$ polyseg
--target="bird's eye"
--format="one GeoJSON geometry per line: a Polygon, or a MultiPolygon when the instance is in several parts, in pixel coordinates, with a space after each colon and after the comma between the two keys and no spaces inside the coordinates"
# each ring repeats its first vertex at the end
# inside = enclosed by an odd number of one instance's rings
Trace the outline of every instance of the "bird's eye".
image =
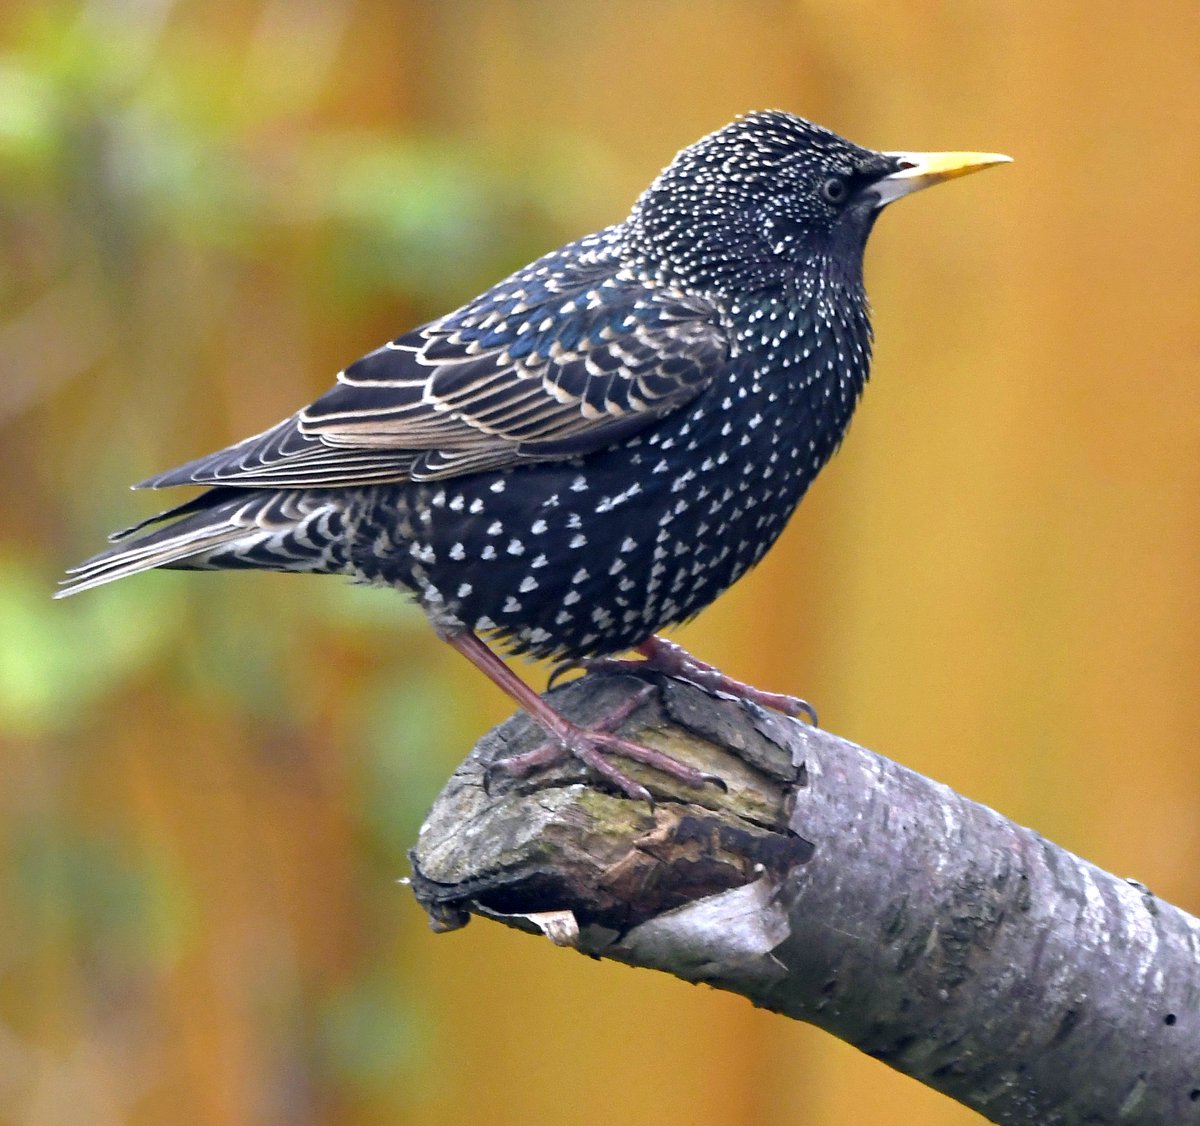
{"type": "Polygon", "coordinates": [[[845,201],[849,194],[849,183],[841,176],[831,176],[824,181],[820,188],[820,193],[825,200],[833,204],[840,204],[845,201]]]}

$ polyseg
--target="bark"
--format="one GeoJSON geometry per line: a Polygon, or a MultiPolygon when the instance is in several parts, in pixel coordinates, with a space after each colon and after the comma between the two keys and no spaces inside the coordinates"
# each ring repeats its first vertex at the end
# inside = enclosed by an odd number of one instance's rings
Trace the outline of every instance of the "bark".
{"type": "MultiPolygon", "coordinates": [[[[539,744],[542,736],[522,714],[483,738],[438,798],[413,851],[414,888],[436,929],[454,929],[475,913],[546,934],[559,944],[742,994],[757,1005],[818,1026],[1001,1124],[1200,1124],[1200,923],[1134,882],[1115,877],[937,783],[827,732],[665,679],[649,677],[659,690],[623,724],[621,732],[721,776],[729,788],[697,791],[631,764],[628,772],[651,788],[656,804],[630,801],[570,762],[517,780],[488,764],[539,744]]],[[[575,720],[592,723],[643,684],[638,677],[592,675],[552,693],[554,705],[575,720]]]]}

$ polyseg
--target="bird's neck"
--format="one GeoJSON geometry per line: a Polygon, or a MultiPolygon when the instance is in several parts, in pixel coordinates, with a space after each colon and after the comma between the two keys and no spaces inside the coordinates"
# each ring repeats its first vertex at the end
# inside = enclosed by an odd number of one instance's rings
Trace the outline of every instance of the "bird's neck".
{"type": "Polygon", "coordinates": [[[871,334],[867,301],[861,286],[847,290],[830,285],[814,284],[787,292],[762,292],[741,298],[730,309],[728,328],[736,350],[733,378],[739,386],[737,394],[765,400],[803,435],[803,443],[794,452],[802,463],[797,469],[810,480],[840,444],[868,377],[871,352],[871,334]]]}
{"type": "Polygon", "coordinates": [[[751,354],[799,391],[807,387],[824,395],[830,380],[848,387],[856,398],[868,378],[872,340],[868,302],[860,279],[836,278],[809,271],[797,275],[793,283],[741,296],[728,305],[728,327],[735,355],[751,354]]]}

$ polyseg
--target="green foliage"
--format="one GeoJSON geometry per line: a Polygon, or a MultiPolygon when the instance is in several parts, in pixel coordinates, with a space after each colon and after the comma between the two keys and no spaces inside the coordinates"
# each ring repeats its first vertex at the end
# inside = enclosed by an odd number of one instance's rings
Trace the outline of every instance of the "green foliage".
{"type": "Polygon", "coordinates": [[[109,692],[162,657],[182,622],[182,590],[177,580],[169,582],[155,598],[145,598],[145,593],[119,585],[96,592],[96,596],[63,604],[50,601],[45,568],[34,567],[28,560],[0,557],[0,674],[0,730],[27,737],[70,729],[109,692]]]}
{"type": "Polygon", "coordinates": [[[356,1096],[378,1096],[403,1090],[409,1100],[422,1085],[421,1070],[427,1064],[424,1031],[426,1020],[414,1018],[412,1000],[404,995],[395,976],[382,970],[350,982],[325,1003],[321,1016],[321,1056],[330,1079],[356,1096]]]}
{"type": "Polygon", "coordinates": [[[376,676],[356,703],[356,711],[361,717],[362,745],[365,761],[360,779],[361,791],[354,805],[363,826],[384,856],[402,872],[407,863],[406,856],[429,804],[430,795],[437,792],[455,750],[465,744],[455,741],[457,724],[452,721],[455,702],[444,681],[410,669],[401,677],[376,676]]]}
{"type": "Polygon", "coordinates": [[[94,973],[137,975],[168,970],[182,954],[194,924],[194,902],[176,862],[163,848],[136,849],[110,835],[86,831],[58,816],[28,813],[9,824],[4,835],[12,859],[7,896],[12,907],[5,961],[22,963],[50,952],[73,947],[91,959],[94,973]]]}
{"type": "MultiPolygon", "coordinates": [[[[130,1012],[148,1027],[170,1006],[172,1030],[214,1027],[249,994],[234,1020],[261,1057],[304,1062],[315,1095],[401,1108],[420,1100],[429,1022],[396,955],[396,935],[424,921],[400,915],[406,848],[454,756],[477,734],[457,686],[428,655],[439,647],[416,607],[395,593],[305,577],[156,573],[56,603],[50,597],[61,568],[101,545],[104,532],[152,512],[152,499],[124,491],[131,481],[264,427],[326,387],[337,365],[468,296],[534,255],[608,218],[611,204],[611,155],[543,128],[501,153],[475,136],[398,124],[390,107],[368,111],[343,89],[353,79],[335,39],[354,4],[276,5],[211,14],[189,4],[51,3],[0,21],[0,322],[0,486],[7,501],[0,564],[0,1031],[57,1024],[85,1057],[108,1019],[130,1012]],[[179,988],[183,982],[252,981],[241,991],[179,988]]],[[[241,1084],[245,1059],[204,1058],[207,1079],[230,1067],[241,1084]]],[[[147,1046],[145,1060],[178,1050],[173,1037],[147,1046]]]]}
{"type": "MultiPolygon", "coordinates": [[[[17,48],[0,57],[0,191],[14,200],[39,192],[64,193],[69,221],[100,238],[162,239],[268,261],[278,252],[278,238],[301,240],[318,235],[316,246],[336,292],[354,301],[377,292],[408,292],[432,304],[463,297],[477,284],[551,243],[543,232],[578,193],[578,143],[551,136],[511,167],[470,138],[441,138],[303,120],[303,109],[255,88],[256,71],[232,52],[147,42],[148,30],[136,21],[76,17],[61,10],[27,20],[17,48]]],[[[591,153],[593,170],[602,175],[608,164],[591,153]]]]}

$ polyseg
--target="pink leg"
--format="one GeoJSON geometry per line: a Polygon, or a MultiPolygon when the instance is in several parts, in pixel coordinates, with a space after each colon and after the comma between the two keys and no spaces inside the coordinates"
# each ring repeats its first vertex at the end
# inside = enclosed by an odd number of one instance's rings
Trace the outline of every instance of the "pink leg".
{"type": "Polygon", "coordinates": [[[807,701],[796,697],[765,691],[727,676],[714,667],[697,659],[680,646],[661,637],[652,636],[636,647],[643,660],[604,658],[565,663],[554,670],[551,677],[551,685],[565,672],[573,668],[603,671],[655,671],[690,682],[708,690],[728,694],[816,725],[817,717],[815,710],[807,701]]]}
{"type": "Polygon", "coordinates": [[[509,695],[550,735],[551,741],[528,752],[497,761],[493,766],[519,776],[570,754],[582,761],[634,799],[650,801],[651,797],[646,788],[623,773],[608,760],[607,755],[616,755],[651,766],[698,789],[710,781],[721,785],[720,780],[654,749],[637,744],[611,733],[607,728],[615,727],[640,704],[651,689],[634,697],[594,728],[584,728],[559,714],[517,676],[482,640],[470,633],[445,635],[444,639],[509,695]]]}

